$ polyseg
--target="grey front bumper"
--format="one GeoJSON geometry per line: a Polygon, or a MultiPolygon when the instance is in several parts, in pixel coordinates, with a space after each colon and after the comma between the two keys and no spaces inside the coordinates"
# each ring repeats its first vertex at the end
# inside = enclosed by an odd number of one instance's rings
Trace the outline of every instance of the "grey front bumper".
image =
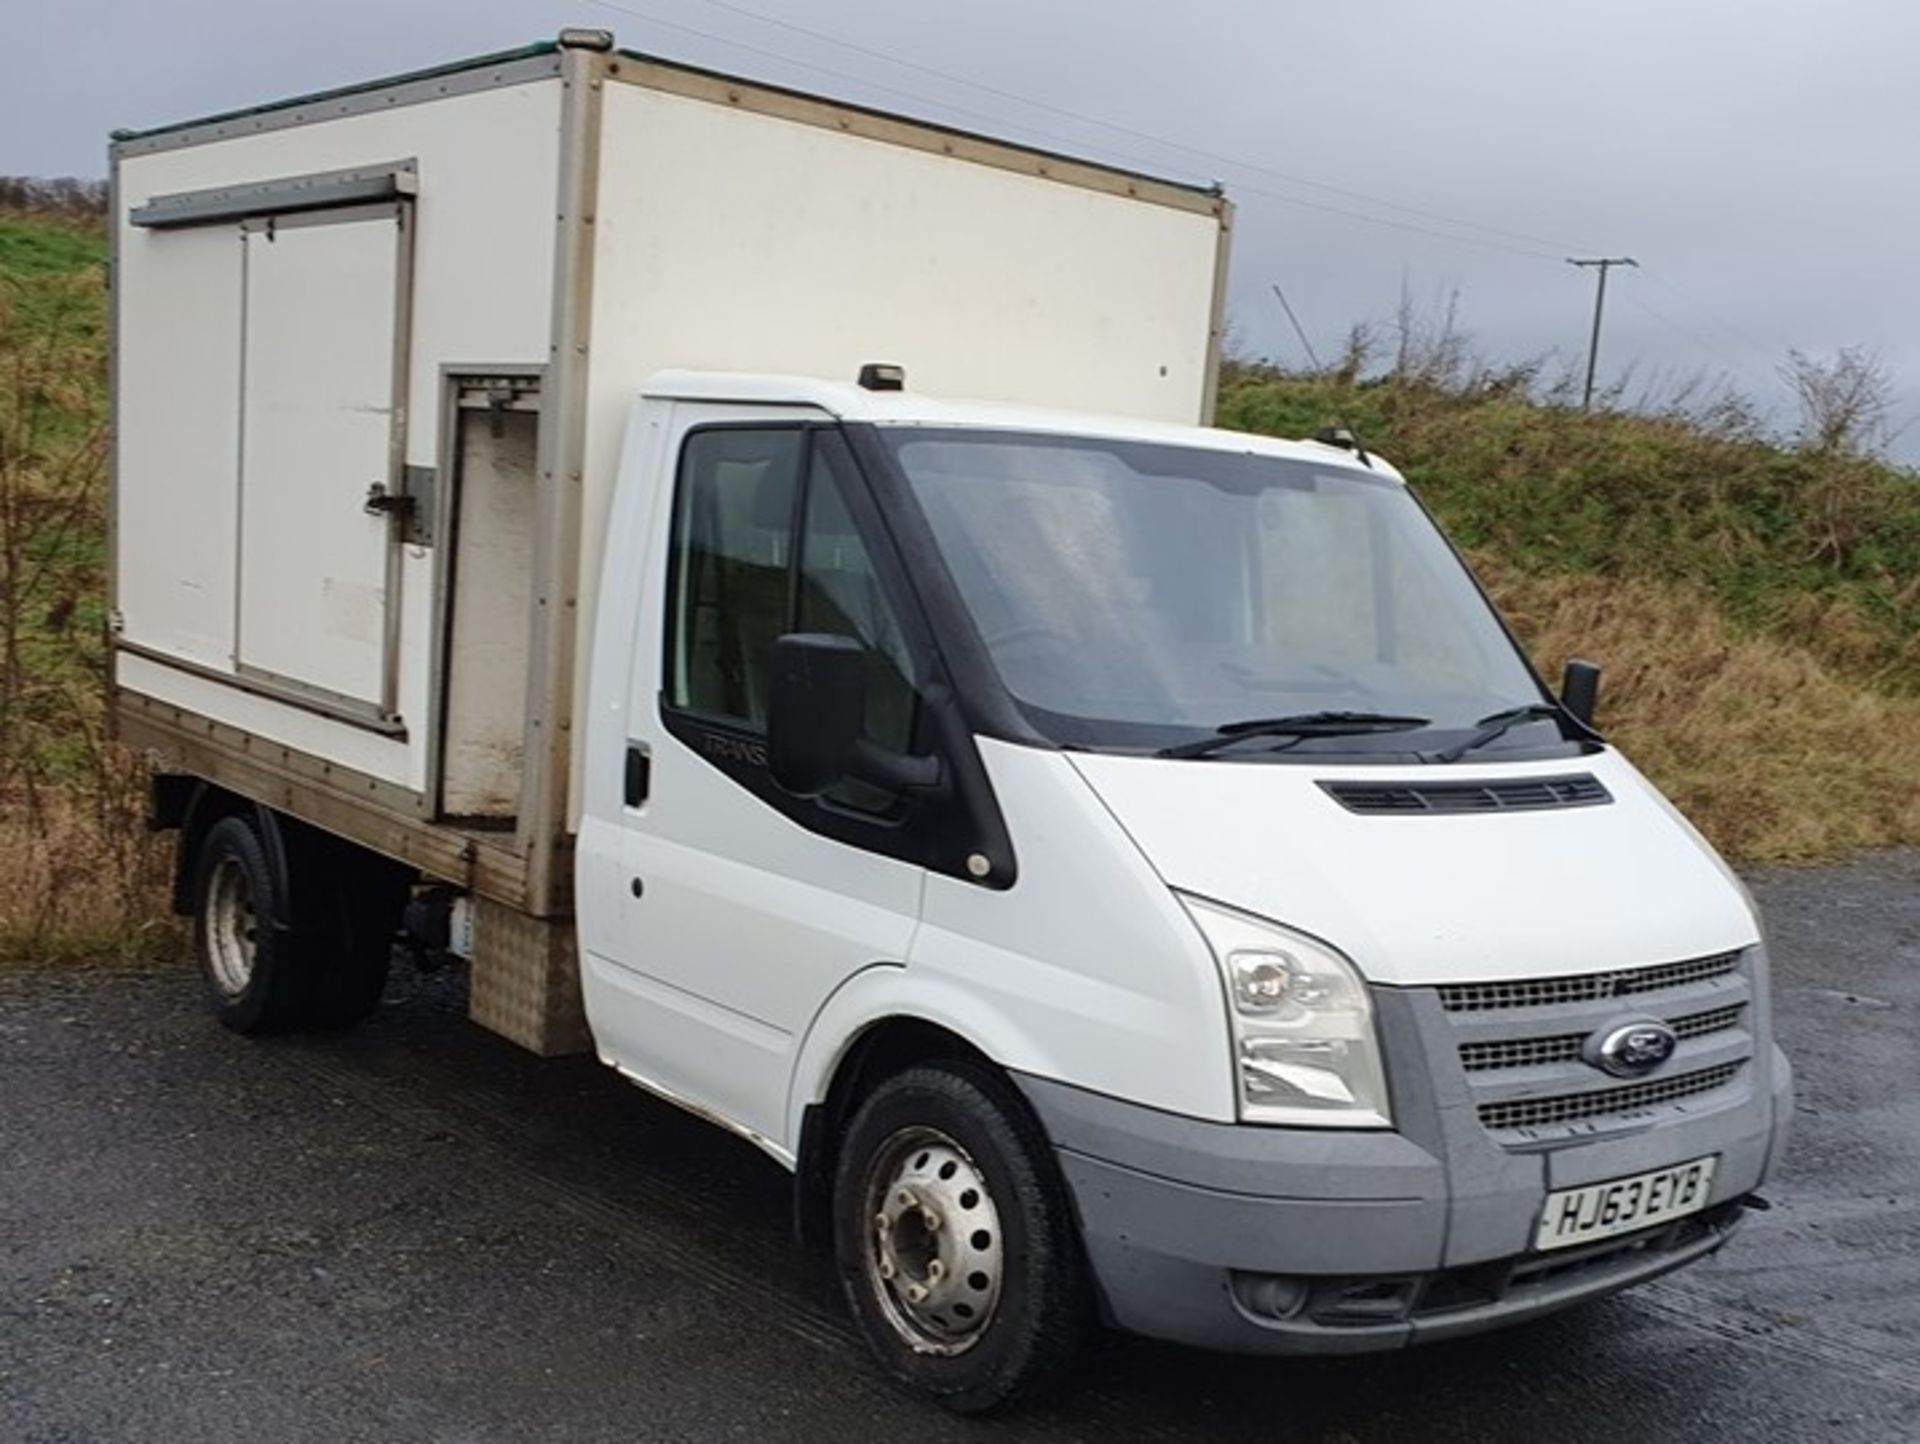
{"type": "MultiPolygon", "coordinates": [[[[1398,1132],[1341,1132],[1218,1124],[1171,1115],[1031,1076],[1015,1076],[1057,1149],[1108,1318],[1129,1332],[1221,1350],[1254,1353],[1346,1353],[1379,1350],[1506,1326],[1644,1281],[1710,1253],[1724,1243],[1782,1146],[1791,1105],[1791,1076],[1784,1057],[1764,1043],[1736,1097],[1662,1122],[1535,1150],[1503,1149],[1482,1130],[1463,1088],[1444,1071],[1399,1075],[1394,1092],[1398,1132]],[[1545,1255],[1532,1251],[1534,1229],[1548,1191],[1625,1176],[1706,1155],[1718,1157],[1711,1202],[1705,1212],[1638,1234],[1545,1255]]],[[[1383,998],[1380,1018],[1391,1056],[1420,1056],[1414,1007],[1383,998]]]]}

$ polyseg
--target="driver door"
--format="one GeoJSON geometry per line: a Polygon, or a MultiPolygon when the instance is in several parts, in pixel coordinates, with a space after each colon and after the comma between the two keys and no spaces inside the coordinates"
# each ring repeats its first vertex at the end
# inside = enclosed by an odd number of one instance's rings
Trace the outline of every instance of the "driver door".
{"type": "Polygon", "coordinates": [[[858,522],[861,479],[837,431],[793,409],[682,405],[672,417],[673,484],[658,501],[648,575],[658,578],[638,629],[628,698],[629,746],[646,757],[646,794],[623,809],[624,924],[608,958],[592,961],[600,991],[594,1029],[619,1067],[782,1150],[788,1086],[798,1047],[818,1010],[845,979],[866,967],[903,962],[917,925],[924,871],[901,842],[900,799],[846,785],[821,800],[798,800],[778,791],[767,772],[765,743],[772,643],[783,632],[808,629],[855,636],[869,651],[868,733],[904,751],[919,715],[915,668],[893,599],[873,563],[874,536],[858,522]]]}

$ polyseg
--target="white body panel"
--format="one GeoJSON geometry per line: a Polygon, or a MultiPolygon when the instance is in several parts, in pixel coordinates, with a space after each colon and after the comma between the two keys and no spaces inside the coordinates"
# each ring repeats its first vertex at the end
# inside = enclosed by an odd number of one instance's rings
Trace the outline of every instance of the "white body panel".
{"type": "Polygon", "coordinates": [[[384,703],[387,639],[389,523],[363,509],[370,485],[388,485],[393,437],[396,338],[401,324],[402,233],[394,216],[250,231],[243,234],[245,293],[242,378],[240,566],[236,658],[241,667],[303,682],[370,704],[384,703]]]}
{"type": "MultiPolygon", "coordinates": [[[[595,691],[587,731],[585,812],[578,842],[583,994],[600,1056],[626,1073],[730,1124],[781,1158],[792,1157],[805,1107],[821,1098],[850,1041],[887,1017],[912,1017],[945,1027],[1008,1066],[1197,1117],[1230,1120],[1234,1104],[1218,980],[1203,940],[1136,846],[1063,754],[982,741],[981,748],[1020,860],[1020,883],[1010,890],[987,889],[827,839],[797,826],[703,760],[662,725],[658,702],[674,457],[694,424],[827,418],[815,407],[657,401],[638,408],[609,523],[610,546],[630,564],[608,573],[600,602],[612,624],[599,629],[590,669],[595,691]],[[603,780],[619,777],[628,744],[649,750],[653,783],[644,807],[626,808],[603,780]]],[[[841,397],[840,411],[862,406],[861,393],[841,397]]]]}
{"type": "MultiPolygon", "coordinates": [[[[404,107],[123,157],[117,162],[116,601],[124,639],[149,655],[233,675],[238,659],[277,673],[274,660],[346,684],[333,690],[361,694],[364,658],[326,652],[319,617],[294,615],[291,603],[241,595],[243,571],[270,588],[276,562],[298,554],[337,604],[332,635],[360,630],[368,612],[398,607],[395,708],[407,737],[400,743],[322,713],[119,654],[115,679],[124,687],[414,792],[426,789],[431,752],[427,702],[435,694],[431,552],[401,548],[398,597],[387,597],[384,560],[375,585],[357,529],[385,527],[359,510],[369,485],[387,470],[341,480],[320,535],[295,510],[255,520],[291,529],[276,560],[259,531],[243,540],[240,498],[244,295],[242,230],[235,222],[161,230],[133,226],[128,215],[157,196],[413,159],[417,164],[407,378],[400,396],[407,463],[437,466],[439,371],[445,363],[544,364],[550,335],[561,86],[553,79],[488,89],[404,107]]],[[[263,416],[246,444],[299,455],[296,433],[263,416]]],[[[390,408],[393,388],[379,389],[391,360],[369,355],[368,406],[390,408]]],[[[295,397],[315,379],[289,354],[280,380],[295,397]]],[[[333,287],[333,305],[392,304],[391,291],[369,298],[333,287]]],[[[350,464],[331,440],[315,468],[350,464]]]]}
{"type": "Polygon", "coordinates": [[[590,105],[550,76],[379,105],[312,106],[298,125],[232,123],[178,145],[137,142],[117,158],[117,603],[124,641],[150,663],[178,659],[198,672],[164,680],[123,652],[117,679],[144,697],[191,700],[193,712],[415,793],[422,815],[501,820],[515,812],[536,715],[570,736],[567,787],[542,789],[521,830],[563,836],[579,821],[581,716],[590,688],[584,667],[540,668],[556,651],[541,609],[562,606],[573,619],[576,659],[589,655],[611,487],[625,419],[650,373],[673,366],[785,371],[847,382],[867,360],[904,362],[917,386],[1173,422],[1199,421],[1209,393],[1227,206],[1216,198],[793,97],[735,91],[648,67],[599,60],[590,105]],[[532,477],[535,486],[578,485],[581,506],[523,507],[526,528],[494,533],[526,551],[526,589],[464,599],[464,622],[440,637],[438,586],[452,570],[431,549],[407,548],[390,579],[361,543],[384,524],[361,513],[379,424],[400,429],[405,466],[446,475],[454,459],[440,456],[443,372],[545,367],[553,391],[559,318],[570,317],[581,394],[541,411],[540,465],[571,456],[565,478],[532,477]],[[293,252],[337,243],[323,228],[245,243],[237,221],[161,229],[132,225],[130,214],[158,197],[411,161],[412,257],[396,298],[390,278],[312,280],[325,267],[293,267],[293,252]],[[370,347],[349,359],[339,326],[247,321],[249,292],[303,300],[299,268],[310,279],[308,323],[404,313],[404,383],[396,388],[370,347]],[[379,711],[399,744],[265,687],[224,690],[211,677],[245,673],[255,682],[283,678],[379,711]],[[592,212],[581,255],[569,257],[556,241],[570,220],[569,144],[592,212]],[[295,412],[302,401],[360,421],[361,437],[303,435],[295,412]],[[242,467],[287,468],[286,486],[243,504],[242,467]],[[512,695],[480,696],[474,682],[490,673],[531,679],[512,695]],[[259,412],[241,423],[250,378],[259,412]]]}
{"type": "Polygon", "coordinates": [[[243,247],[236,229],[226,227],[190,230],[168,237],[164,259],[144,252],[142,235],[122,227],[116,302],[119,309],[115,441],[119,453],[116,480],[116,599],[125,640],[223,672],[234,663],[238,536],[243,247]]]}
{"type": "MultiPolygon", "coordinates": [[[[1213,361],[1210,326],[1222,222],[1214,214],[1153,204],[942,154],[635,85],[610,85],[605,95],[597,211],[583,534],[602,535],[625,420],[634,395],[663,367],[850,380],[870,360],[904,365],[915,390],[1190,424],[1202,420],[1213,361]]],[[[600,555],[591,545],[582,553],[580,656],[589,654],[600,555]]],[[[575,714],[585,705],[585,676],[576,685],[575,714]]]]}
{"type": "MultiPolygon", "coordinates": [[[[625,705],[594,724],[596,776],[616,777],[628,743],[649,749],[655,782],[643,806],[591,821],[581,839],[581,856],[594,858],[595,915],[608,923],[583,931],[583,991],[597,1046],[605,1059],[781,1148],[792,1149],[784,1114],[796,1047],[825,999],[853,972],[906,959],[919,912],[924,872],[914,865],[828,842],[788,821],[706,762],[663,727],[657,705],[664,629],[663,593],[671,488],[632,472],[618,528],[623,545],[635,582],[618,585],[625,627],[609,628],[592,673],[602,695],[629,677],[625,705]]],[[[670,457],[689,427],[765,419],[764,408],[680,405],[663,426],[670,457]]]]}
{"type": "MultiPolygon", "coordinates": [[[[1350,813],[1317,785],[1319,780],[1385,781],[1386,768],[1205,762],[1088,755],[1071,759],[1170,885],[1315,935],[1343,950],[1373,982],[1407,986],[1576,974],[1707,956],[1757,941],[1754,917],[1718,859],[1617,752],[1607,750],[1577,765],[1602,780],[1616,800],[1609,806],[1463,816],[1381,816],[1350,813]]],[[[1454,764],[1445,772],[1449,781],[1555,775],[1570,770],[1563,760],[1497,766],[1454,764]]]]}

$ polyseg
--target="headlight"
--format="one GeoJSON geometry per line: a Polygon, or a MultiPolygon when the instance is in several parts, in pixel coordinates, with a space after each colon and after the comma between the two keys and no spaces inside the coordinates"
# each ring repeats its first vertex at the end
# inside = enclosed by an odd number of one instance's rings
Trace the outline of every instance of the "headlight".
{"type": "Polygon", "coordinates": [[[1197,898],[1176,894],[1206,939],[1222,972],[1234,1048],[1239,1117],[1246,1122],[1341,1128],[1390,1128],[1391,1112],[1369,994],[1354,966],[1326,945],[1284,928],[1197,898]]]}

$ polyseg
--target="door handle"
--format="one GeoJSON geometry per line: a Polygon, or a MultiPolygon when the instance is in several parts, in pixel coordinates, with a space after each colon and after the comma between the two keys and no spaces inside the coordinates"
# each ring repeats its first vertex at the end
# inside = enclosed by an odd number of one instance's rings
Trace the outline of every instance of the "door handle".
{"type": "Polygon", "coordinates": [[[626,751],[624,781],[624,803],[627,808],[640,808],[647,800],[650,789],[650,755],[642,745],[629,743],[626,751]]]}

